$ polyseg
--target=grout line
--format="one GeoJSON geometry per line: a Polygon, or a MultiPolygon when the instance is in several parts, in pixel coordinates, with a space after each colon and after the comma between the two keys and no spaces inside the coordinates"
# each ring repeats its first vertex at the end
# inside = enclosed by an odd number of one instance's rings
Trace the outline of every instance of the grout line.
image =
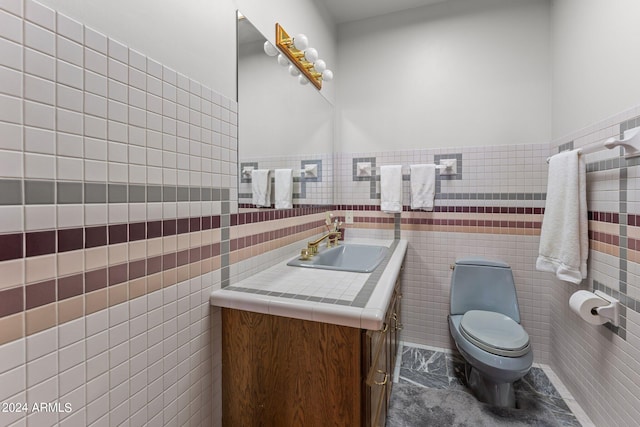
{"type": "Polygon", "coordinates": [[[560,379],[555,373],[549,365],[535,363],[534,366],[541,368],[547,376],[550,381],[565,402],[576,418],[581,424],[584,427],[595,427],[595,424],[590,419],[578,402],[574,399],[572,395],[560,379]]]}

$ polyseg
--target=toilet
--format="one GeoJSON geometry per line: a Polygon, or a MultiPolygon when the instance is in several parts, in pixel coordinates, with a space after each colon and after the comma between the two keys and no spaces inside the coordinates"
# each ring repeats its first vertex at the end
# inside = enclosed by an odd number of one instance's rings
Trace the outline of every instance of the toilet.
{"type": "Polygon", "coordinates": [[[532,366],[533,356],[528,334],[520,324],[520,316],[513,274],[509,265],[503,262],[478,258],[467,258],[456,261],[451,281],[449,325],[451,334],[459,351],[465,360],[467,380],[472,391],[479,400],[495,406],[508,407],[515,407],[515,396],[512,383],[526,375],[532,366]]]}

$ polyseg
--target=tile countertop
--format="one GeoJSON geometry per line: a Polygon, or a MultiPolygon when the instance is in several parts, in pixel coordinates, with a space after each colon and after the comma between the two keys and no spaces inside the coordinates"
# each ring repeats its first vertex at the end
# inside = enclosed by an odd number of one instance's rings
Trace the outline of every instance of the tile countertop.
{"type": "Polygon", "coordinates": [[[371,330],[378,330],[382,328],[385,313],[393,292],[395,281],[399,274],[407,248],[407,240],[360,239],[348,239],[344,243],[381,245],[393,249],[372,273],[360,273],[315,269],[287,266],[286,263],[297,255],[293,252],[290,258],[233,285],[211,292],[210,305],[300,319],[316,321],[371,330]]]}

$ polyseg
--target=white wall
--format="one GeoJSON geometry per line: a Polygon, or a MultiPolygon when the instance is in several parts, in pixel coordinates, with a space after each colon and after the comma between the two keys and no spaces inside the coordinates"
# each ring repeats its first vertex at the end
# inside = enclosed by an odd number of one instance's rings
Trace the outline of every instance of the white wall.
{"type": "MultiPolygon", "coordinates": [[[[256,27],[274,41],[276,22],[280,22],[291,35],[305,32],[331,68],[336,62],[336,39],[333,26],[329,23],[326,12],[312,0],[275,0],[267,2],[260,0],[192,0],[188,1],[168,0],[99,0],[95,1],[73,0],[41,0],[44,4],[95,29],[188,76],[232,99],[236,99],[236,8],[250,16],[256,27]]],[[[334,84],[328,84],[324,90],[327,99],[334,99],[334,84]]]]}
{"type": "Polygon", "coordinates": [[[344,152],[442,147],[453,146],[476,146],[547,142],[550,137],[550,105],[551,101],[549,1],[499,0],[452,0],[447,2],[341,25],[338,31],[339,50],[337,87],[341,121],[339,125],[340,147],[344,152]]]}
{"type": "Polygon", "coordinates": [[[263,41],[242,44],[239,48],[238,76],[239,86],[239,138],[242,142],[240,152],[240,162],[245,161],[247,157],[284,157],[300,154],[329,154],[333,152],[333,106],[309,84],[303,87],[298,83],[297,78],[290,76],[287,69],[278,65],[275,58],[267,56],[263,50],[263,41]]]}
{"type": "MultiPolygon", "coordinates": [[[[335,35],[335,27],[321,0],[271,0],[267,1],[261,0],[237,0],[238,8],[268,40],[275,44],[275,22],[280,23],[288,34],[292,36],[302,33],[307,35],[311,46],[317,49],[321,58],[325,60],[329,68],[337,72],[337,39],[335,35]]],[[[323,84],[322,92],[325,97],[332,102],[335,100],[336,87],[335,82],[323,84]]]]}
{"type": "Polygon", "coordinates": [[[640,26],[637,21],[640,16],[640,3],[636,0],[554,0],[552,12],[553,78],[553,137],[558,138],[616,114],[638,104],[640,100],[640,79],[637,74],[640,69],[640,57],[637,53],[640,46],[640,26]]]}
{"type": "Polygon", "coordinates": [[[42,3],[135,49],[149,57],[192,78],[232,99],[236,99],[235,0],[194,0],[185,2],[174,0],[106,0],[94,1],[72,0],[41,0],[42,3]]]}

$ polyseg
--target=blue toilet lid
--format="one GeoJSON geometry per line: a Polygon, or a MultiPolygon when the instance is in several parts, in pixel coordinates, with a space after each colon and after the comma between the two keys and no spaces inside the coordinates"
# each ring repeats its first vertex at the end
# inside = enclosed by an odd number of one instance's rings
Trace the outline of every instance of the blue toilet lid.
{"type": "Polygon", "coordinates": [[[509,317],[503,314],[494,312],[478,310],[471,310],[466,312],[462,318],[460,325],[462,334],[475,345],[480,348],[493,354],[510,357],[518,357],[526,354],[529,350],[529,336],[522,326],[509,317]]]}

